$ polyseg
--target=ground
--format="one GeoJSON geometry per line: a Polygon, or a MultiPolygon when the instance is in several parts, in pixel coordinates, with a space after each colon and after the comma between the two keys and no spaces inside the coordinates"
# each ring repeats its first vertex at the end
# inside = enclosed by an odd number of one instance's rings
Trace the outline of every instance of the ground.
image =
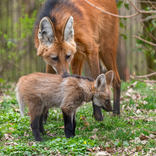
{"type": "Polygon", "coordinates": [[[99,151],[104,155],[152,155],[156,154],[156,87],[152,84],[132,81],[128,83],[122,82],[121,109],[121,115],[115,117],[110,113],[103,111],[104,121],[98,123],[92,116],[92,103],[87,103],[78,109],[76,117],[77,124],[75,137],[70,139],[65,139],[63,117],[61,111],[58,109],[51,109],[47,123],[44,125],[47,135],[42,136],[44,141],[40,143],[35,141],[31,130],[29,117],[27,114],[27,108],[23,119],[20,115],[18,105],[15,97],[14,86],[13,84],[1,84],[0,97],[0,155],[19,155],[23,156],[40,155],[46,156],[53,155],[100,155],[99,151]]]}

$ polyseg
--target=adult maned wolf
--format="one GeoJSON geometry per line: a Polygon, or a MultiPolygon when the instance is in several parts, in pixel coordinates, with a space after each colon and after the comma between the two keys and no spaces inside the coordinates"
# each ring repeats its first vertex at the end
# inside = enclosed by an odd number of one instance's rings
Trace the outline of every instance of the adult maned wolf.
{"type": "MultiPolygon", "coordinates": [[[[36,21],[34,31],[34,36],[35,46],[37,50],[37,55],[43,57],[47,65],[46,70],[47,73],[54,73],[54,69],[58,74],[62,74],[65,72],[69,72],[69,65],[71,64],[72,73],[75,74],[81,75],[82,68],[84,60],[87,60],[91,71],[91,75],[95,80],[100,73],[99,64],[100,61],[105,67],[108,71],[113,69],[114,73],[113,85],[114,97],[114,101],[113,105],[114,109],[113,114],[120,114],[120,85],[121,83],[116,64],[116,56],[118,41],[118,27],[119,19],[110,15],[104,13],[95,8],[87,3],[83,0],[47,0],[40,13],[36,21]]],[[[118,14],[116,5],[115,0],[88,0],[93,4],[98,7],[106,11],[114,14],[118,14]]],[[[96,120],[103,120],[101,109],[93,103],[93,114],[96,120]]]]}
{"type": "Polygon", "coordinates": [[[96,105],[102,108],[107,111],[112,111],[111,100],[111,83],[113,79],[113,71],[108,71],[105,75],[103,74],[99,75],[96,80],[86,78],[76,75],[70,75],[68,74],[60,75],[41,73],[35,73],[24,76],[20,78],[16,88],[16,95],[19,105],[21,115],[24,115],[24,108],[27,103],[29,110],[29,114],[31,118],[31,127],[36,141],[42,141],[40,134],[40,132],[44,134],[43,118],[48,109],[52,107],[60,107],[63,113],[65,132],[66,137],[69,138],[76,135],[75,134],[76,120],[75,122],[76,109],[84,103],[82,102],[88,102],[92,100],[96,105]]]}

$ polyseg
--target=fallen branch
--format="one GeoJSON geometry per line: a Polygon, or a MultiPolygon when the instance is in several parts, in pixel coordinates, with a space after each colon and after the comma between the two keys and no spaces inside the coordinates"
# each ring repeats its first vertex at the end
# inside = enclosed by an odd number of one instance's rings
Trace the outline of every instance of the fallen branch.
{"type": "Polygon", "coordinates": [[[156,77],[156,72],[146,75],[140,76],[134,76],[137,78],[146,78],[152,76],[154,76],[155,75],[156,77]]]}
{"type": "Polygon", "coordinates": [[[97,9],[101,11],[102,11],[102,12],[115,17],[122,18],[131,18],[136,16],[141,13],[148,13],[148,14],[152,13],[156,13],[156,11],[144,11],[140,10],[129,0],[128,0],[130,4],[134,7],[137,12],[135,14],[127,16],[117,15],[106,11],[98,7],[91,3],[87,0],[84,0],[84,1],[92,6],[97,9]]]}
{"type": "Polygon", "coordinates": [[[136,77],[137,76],[130,75],[131,78],[135,80],[136,80],[147,83],[156,83],[156,81],[154,80],[143,80],[136,77]]]}
{"type": "Polygon", "coordinates": [[[156,44],[153,43],[139,37],[135,35],[131,36],[134,37],[146,43],[156,47],[156,44]]]}

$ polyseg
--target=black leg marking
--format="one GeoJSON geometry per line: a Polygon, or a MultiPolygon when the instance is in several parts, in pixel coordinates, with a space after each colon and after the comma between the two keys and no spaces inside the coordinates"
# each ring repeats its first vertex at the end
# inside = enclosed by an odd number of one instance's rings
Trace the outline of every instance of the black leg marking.
{"type": "Polygon", "coordinates": [[[49,111],[47,111],[44,116],[44,123],[46,124],[47,119],[49,115],[49,111]]]}
{"type": "Polygon", "coordinates": [[[121,84],[118,88],[117,86],[115,90],[114,88],[114,99],[113,108],[114,108],[113,113],[114,115],[118,114],[116,115],[120,115],[120,94],[121,90],[120,92],[121,88],[121,84]]]}
{"type": "Polygon", "coordinates": [[[40,135],[39,128],[39,122],[40,116],[39,116],[35,117],[35,118],[31,123],[31,125],[32,131],[36,141],[42,141],[43,140],[40,135]]]}
{"type": "Polygon", "coordinates": [[[103,118],[101,108],[95,105],[93,101],[93,115],[97,121],[103,121],[103,118]]]}
{"type": "Polygon", "coordinates": [[[43,125],[43,121],[44,115],[43,113],[40,117],[39,124],[39,130],[44,136],[45,132],[43,125]]]}
{"type": "Polygon", "coordinates": [[[75,120],[76,116],[76,112],[74,112],[73,117],[73,136],[75,136],[75,132],[76,124],[76,118],[75,120]]]}
{"type": "Polygon", "coordinates": [[[71,116],[70,116],[63,112],[64,122],[64,129],[66,137],[67,138],[69,138],[73,136],[73,124],[71,120],[72,119],[71,116]]]}

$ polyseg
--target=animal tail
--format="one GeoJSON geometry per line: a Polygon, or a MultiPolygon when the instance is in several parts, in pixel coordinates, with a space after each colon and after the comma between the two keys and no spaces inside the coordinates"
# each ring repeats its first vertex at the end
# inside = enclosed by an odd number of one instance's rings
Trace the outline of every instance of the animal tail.
{"type": "Polygon", "coordinates": [[[19,86],[17,86],[15,90],[16,92],[16,98],[18,102],[21,116],[23,117],[24,115],[25,104],[23,99],[22,96],[22,95],[19,90],[19,86]]]}

